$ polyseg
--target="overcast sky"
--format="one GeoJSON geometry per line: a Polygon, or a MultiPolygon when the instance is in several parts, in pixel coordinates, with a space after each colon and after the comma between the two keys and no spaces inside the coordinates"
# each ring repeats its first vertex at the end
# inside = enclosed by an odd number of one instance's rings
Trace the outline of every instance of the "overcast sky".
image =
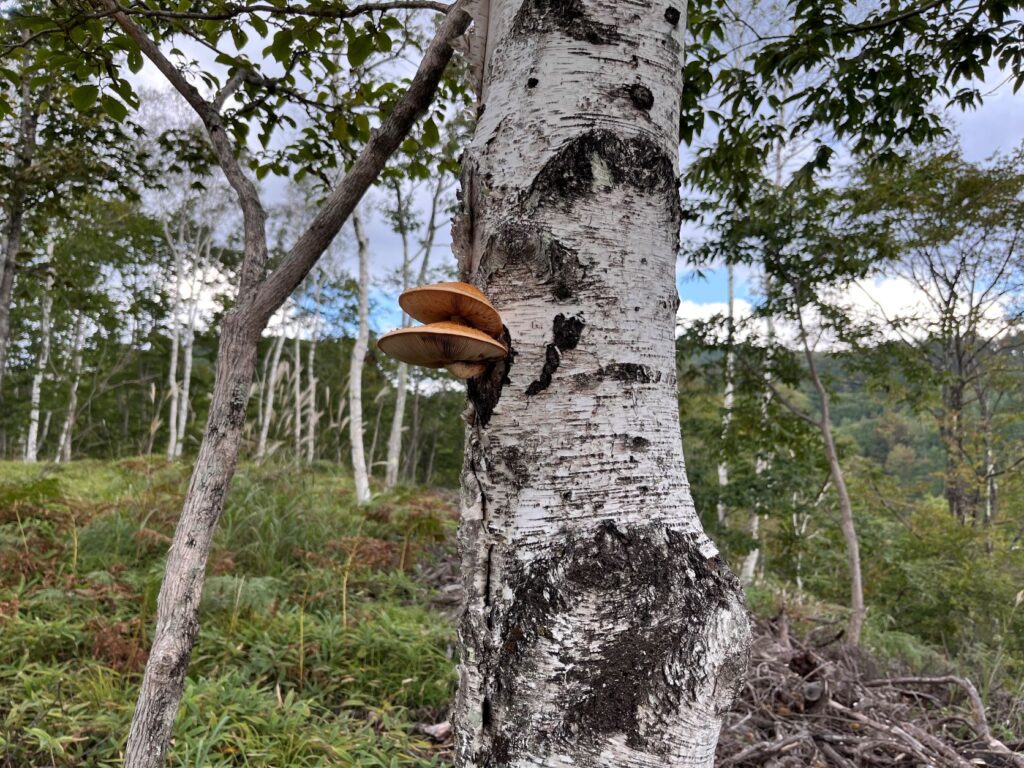
{"type": "MultiPolygon", "coordinates": [[[[984,105],[976,111],[951,113],[948,118],[958,134],[967,160],[981,161],[995,153],[1012,151],[1024,141],[1024,91],[1014,95],[1007,84],[986,97],[984,105]]],[[[377,210],[384,200],[377,190],[370,192],[364,206],[365,223],[371,244],[371,275],[374,283],[375,309],[372,323],[377,331],[385,331],[397,323],[400,316],[393,291],[386,283],[401,261],[401,241],[377,210]]],[[[724,269],[707,269],[699,279],[681,262],[677,279],[681,302],[679,317],[682,323],[693,318],[705,318],[724,311],[727,295],[724,269]]],[[[448,247],[450,240],[446,227],[439,234],[432,258],[434,266],[455,266],[448,247]]],[[[338,237],[343,240],[334,252],[342,254],[343,266],[355,273],[355,249],[347,247],[344,241],[353,239],[351,226],[347,224],[338,237]]],[[[288,179],[270,178],[263,183],[266,204],[283,201],[288,179]]],[[[137,84],[165,90],[166,81],[148,62],[136,78],[137,84]]],[[[736,297],[746,305],[752,301],[754,292],[746,273],[738,274],[736,297]]],[[[210,58],[205,50],[194,50],[187,44],[180,46],[201,60],[210,58]]],[[[421,197],[421,208],[426,209],[429,202],[425,189],[421,197]]],[[[892,295],[892,286],[887,286],[887,295],[892,295]]]]}

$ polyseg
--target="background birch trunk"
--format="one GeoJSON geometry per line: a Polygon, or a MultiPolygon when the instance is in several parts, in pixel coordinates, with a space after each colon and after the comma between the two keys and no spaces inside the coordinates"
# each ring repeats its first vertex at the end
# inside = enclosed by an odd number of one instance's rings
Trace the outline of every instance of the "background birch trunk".
{"type": "Polygon", "coordinates": [[[304,440],[306,464],[312,464],[316,458],[316,434],[320,416],[317,400],[316,353],[322,318],[321,297],[321,286],[324,274],[320,273],[315,277],[314,296],[314,302],[315,306],[309,351],[307,357],[307,372],[308,388],[306,398],[307,407],[306,416],[306,426],[304,440]]]}
{"type": "MultiPolygon", "coordinates": [[[[408,364],[399,361],[397,369],[395,408],[390,429],[385,462],[385,470],[384,487],[389,490],[397,484],[400,461],[408,372],[408,364]]],[[[403,258],[401,270],[401,291],[406,291],[410,286],[409,218],[408,202],[403,194],[400,183],[396,182],[394,186],[396,201],[395,218],[396,226],[402,242],[403,258]]],[[[408,315],[402,312],[402,326],[406,327],[409,323],[408,315]]],[[[429,249],[422,256],[425,265],[429,257],[429,249]]],[[[422,271],[419,284],[423,284],[422,271]]]]}
{"type": "MultiPolygon", "coordinates": [[[[180,339],[181,338],[179,316],[181,301],[181,289],[183,265],[184,259],[180,247],[183,238],[180,231],[178,243],[173,243],[165,222],[165,238],[174,250],[174,269],[175,273],[173,298],[170,316],[170,332],[171,342],[168,375],[168,392],[169,404],[167,460],[173,460],[177,454],[177,448],[179,393],[177,373],[180,339]]],[[[181,223],[180,229],[185,226],[181,223]]]]}
{"type": "Polygon", "coordinates": [[[353,212],[352,219],[358,246],[359,274],[358,326],[357,337],[350,357],[349,404],[350,417],[349,426],[351,452],[357,503],[362,504],[369,501],[370,493],[363,439],[362,374],[369,334],[368,318],[369,268],[369,246],[360,216],[353,212]]]}
{"type": "Polygon", "coordinates": [[[275,339],[271,353],[268,380],[266,385],[265,402],[262,410],[263,418],[261,425],[256,455],[257,460],[262,460],[266,456],[269,433],[273,417],[274,401],[281,355],[285,339],[283,328],[281,332],[275,339]]]}
{"type": "Polygon", "coordinates": [[[179,389],[179,403],[177,411],[177,419],[174,458],[180,458],[183,453],[183,445],[190,407],[190,386],[193,361],[195,326],[196,319],[194,310],[190,312],[188,324],[185,329],[182,347],[182,374],[179,389]]]}
{"type": "Polygon", "coordinates": [[[559,4],[530,0],[491,0],[485,40],[474,39],[470,49],[484,52],[479,123],[463,162],[463,208],[453,238],[464,276],[486,291],[504,317],[513,356],[469,384],[460,548],[467,602],[461,623],[460,684],[455,710],[457,766],[711,766],[723,711],[731,703],[745,667],[750,630],[738,583],[700,527],[686,480],[678,418],[675,369],[676,255],[679,234],[678,121],[682,68],[683,7],[605,0],[559,4]]]}
{"type": "MultiPolygon", "coordinates": [[[[731,426],[735,384],[735,318],[734,309],[735,299],[735,267],[731,263],[726,265],[727,271],[727,309],[728,337],[725,364],[725,384],[723,397],[722,434],[723,454],[717,468],[718,483],[721,495],[729,483],[728,462],[726,456],[727,445],[731,426]]],[[[725,526],[728,508],[723,499],[719,498],[716,507],[716,515],[719,526],[725,526]]]]}
{"type": "Polygon", "coordinates": [[[799,321],[800,335],[811,380],[820,401],[818,426],[821,434],[832,481],[836,489],[840,510],[840,526],[847,551],[848,573],[850,585],[850,615],[847,626],[847,643],[858,646],[866,614],[858,538],[856,532],[852,504],[832,432],[829,394],[820,376],[802,319],[799,321]]]}
{"type": "Polygon", "coordinates": [[[42,303],[41,326],[40,324],[41,344],[36,371],[32,379],[30,395],[30,413],[29,428],[26,443],[25,462],[35,463],[38,459],[40,407],[42,388],[49,360],[51,341],[51,318],[53,279],[52,264],[54,244],[51,238],[47,246],[49,256],[42,303]]]}
{"type": "Polygon", "coordinates": [[[82,349],[84,342],[84,318],[81,313],[77,313],[76,318],[72,354],[72,361],[71,382],[66,413],[59,439],[57,453],[54,459],[55,463],[71,461],[73,432],[77,414],[77,404],[82,364],[82,349]]]}
{"type": "Polygon", "coordinates": [[[301,324],[296,317],[295,332],[293,344],[292,386],[293,404],[293,427],[294,459],[297,463],[302,461],[303,431],[303,402],[301,342],[300,338],[301,324]]]}

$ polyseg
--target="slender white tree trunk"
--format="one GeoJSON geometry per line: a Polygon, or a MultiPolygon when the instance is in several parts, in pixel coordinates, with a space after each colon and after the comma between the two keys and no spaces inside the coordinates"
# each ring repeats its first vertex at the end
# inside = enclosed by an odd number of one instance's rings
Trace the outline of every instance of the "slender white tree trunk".
{"type": "Polygon", "coordinates": [[[301,353],[300,326],[297,318],[293,346],[293,376],[292,380],[293,390],[293,436],[295,461],[300,461],[302,454],[302,429],[303,421],[302,358],[301,353]]]}
{"type": "Polygon", "coordinates": [[[484,50],[482,100],[475,136],[463,160],[463,209],[453,239],[465,277],[487,292],[503,316],[513,356],[469,382],[460,548],[467,602],[460,626],[459,693],[454,707],[456,766],[634,768],[712,766],[723,710],[730,705],[745,668],[750,628],[738,583],[700,527],[686,480],[678,418],[675,366],[676,260],[680,222],[677,168],[684,7],[646,2],[491,0],[486,39],[470,43],[484,50]]]}
{"type": "Polygon", "coordinates": [[[866,614],[864,599],[858,537],[856,532],[852,504],[832,432],[829,394],[818,372],[816,363],[801,320],[800,326],[801,338],[812,382],[820,401],[818,426],[821,434],[832,481],[836,489],[840,510],[840,525],[847,551],[851,598],[851,607],[847,630],[847,643],[858,646],[866,614]]]}
{"type": "Polygon", "coordinates": [[[272,348],[269,372],[265,395],[265,402],[262,409],[263,417],[261,425],[256,455],[257,460],[262,460],[266,454],[268,437],[273,416],[275,393],[281,354],[284,344],[285,338],[283,331],[276,337],[272,348]]]}
{"type": "Polygon", "coordinates": [[[363,439],[362,374],[369,335],[368,317],[369,285],[369,244],[358,213],[353,213],[352,220],[357,240],[359,265],[358,329],[350,360],[349,399],[350,420],[349,425],[350,443],[357,503],[362,504],[369,500],[370,493],[363,439]]]}
{"type": "Polygon", "coordinates": [[[315,336],[311,341],[307,361],[307,375],[308,385],[306,397],[306,413],[304,442],[306,463],[311,465],[315,459],[316,447],[316,433],[319,414],[317,407],[317,380],[315,376],[315,360],[317,344],[315,336]]]}
{"type": "Polygon", "coordinates": [[[82,348],[84,344],[84,317],[79,313],[76,318],[75,331],[72,352],[72,374],[68,403],[55,458],[55,463],[70,462],[72,455],[72,444],[74,427],[77,415],[77,400],[82,368],[82,348]]]}
{"type": "Polygon", "coordinates": [[[167,459],[172,460],[177,454],[179,389],[177,376],[180,340],[180,324],[181,290],[183,263],[183,255],[178,243],[174,244],[165,222],[165,239],[171,244],[174,251],[174,268],[175,274],[173,295],[170,316],[170,334],[171,344],[168,373],[169,410],[167,459]]]}
{"type": "Polygon", "coordinates": [[[408,370],[408,366],[404,363],[400,363],[397,372],[395,411],[392,421],[389,436],[387,452],[385,475],[385,488],[393,488],[398,481],[402,443],[402,434],[404,427],[404,413],[406,401],[408,370]]]}
{"type": "Polygon", "coordinates": [[[38,459],[40,408],[42,385],[44,381],[49,360],[51,341],[51,319],[53,282],[52,261],[54,244],[51,239],[47,247],[49,256],[41,310],[42,310],[40,330],[41,338],[41,346],[36,369],[31,385],[30,398],[30,416],[28,433],[26,443],[25,462],[35,463],[38,459]]]}
{"type": "Polygon", "coordinates": [[[189,412],[190,384],[193,361],[194,339],[194,319],[186,329],[184,341],[182,348],[182,359],[183,367],[181,381],[179,389],[179,403],[177,411],[176,439],[174,449],[174,458],[181,458],[183,451],[184,439],[189,412]]]}
{"type": "MultiPolygon", "coordinates": [[[[728,338],[725,365],[725,385],[723,399],[723,411],[721,432],[722,446],[722,457],[717,468],[718,481],[721,494],[729,483],[728,463],[726,457],[726,444],[729,437],[733,413],[735,380],[735,359],[734,344],[735,340],[734,287],[734,267],[731,263],[727,265],[728,304],[727,308],[728,338]]],[[[725,526],[727,515],[727,506],[720,497],[716,505],[717,520],[720,526],[725,526]]]]}
{"type": "Polygon", "coordinates": [[[321,279],[318,275],[314,290],[315,312],[309,352],[307,358],[307,374],[308,388],[306,398],[307,409],[306,414],[305,442],[306,464],[312,464],[316,456],[316,434],[320,415],[317,403],[317,380],[315,367],[317,346],[321,323],[321,279]]]}
{"type": "MultiPolygon", "coordinates": [[[[408,366],[404,363],[400,363],[397,370],[398,376],[397,380],[395,409],[389,435],[385,475],[385,488],[392,488],[398,483],[402,446],[402,436],[404,428],[404,414],[407,397],[408,379],[408,366]]],[[[432,199],[431,211],[427,226],[426,238],[423,243],[423,253],[417,280],[418,285],[425,284],[429,270],[430,258],[438,226],[438,214],[445,188],[444,178],[437,181],[432,199]]],[[[408,265],[406,237],[403,233],[403,251],[406,255],[405,263],[408,265]]],[[[408,288],[407,280],[403,280],[403,289],[408,288]]],[[[407,318],[403,313],[403,325],[407,318]]]]}

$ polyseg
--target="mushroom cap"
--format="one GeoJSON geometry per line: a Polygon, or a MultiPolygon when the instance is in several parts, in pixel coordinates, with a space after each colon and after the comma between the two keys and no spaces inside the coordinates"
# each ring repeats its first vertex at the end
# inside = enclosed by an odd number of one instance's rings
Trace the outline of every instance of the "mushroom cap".
{"type": "Polygon", "coordinates": [[[399,329],[386,334],[378,340],[377,346],[384,354],[411,365],[438,368],[457,362],[469,363],[503,359],[507,354],[506,347],[480,330],[453,322],[437,322],[426,325],[399,329]]]}
{"type": "Polygon", "coordinates": [[[463,318],[467,324],[482,331],[495,338],[502,334],[503,326],[500,315],[483,293],[473,286],[462,282],[447,282],[413,288],[402,293],[399,299],[400,306],[411,317],[421,322],[430,324],[450,320],[455,317],[463,318]]]}

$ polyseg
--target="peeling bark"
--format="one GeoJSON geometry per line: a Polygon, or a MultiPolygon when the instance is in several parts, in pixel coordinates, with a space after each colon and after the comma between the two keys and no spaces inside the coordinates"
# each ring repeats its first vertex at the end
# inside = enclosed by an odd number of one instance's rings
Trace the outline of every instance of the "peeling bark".
{"type": "Polygon", "coordinates": [[[474,140],[463,161],[462,209],[452,235],[463,276],[487,292],[506,322],[506,340],[514,354],[469,383],[460,547],[467,604],[459,627],[462,648],[455,716],[457,766],[603,766],[711,766],[723,711],[731,703],[745,666],[750,632],[739,586],[700,527],[686,481],[676,402],[674,335],[676,307],[675,260],[679,229],[677,121],[681,82],[681,25],[657,5],[637,0],[491,0],[489,7],[481,112],[474,140]]]}

